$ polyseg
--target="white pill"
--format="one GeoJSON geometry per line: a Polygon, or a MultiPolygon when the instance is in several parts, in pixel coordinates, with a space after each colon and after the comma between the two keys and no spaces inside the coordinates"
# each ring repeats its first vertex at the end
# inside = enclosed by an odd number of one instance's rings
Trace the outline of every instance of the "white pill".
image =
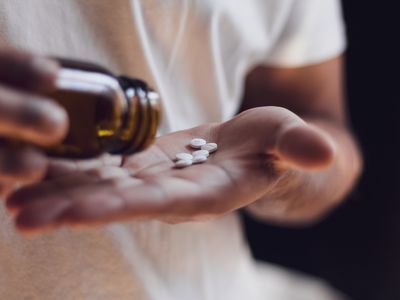
{"type": "Polygon", "coordinates": [[[203,150],[206,150],[210,152],[210,153],[214,152],[218,149],[218,145],[215,143],[208,143],[206,144],[201,146],[202,151],[203,150]]]}
{"type": "Polygon", "coordinates": [[[204,156],[208,157],[209,155],[209,151],[205,150],[199,150],[192,152],[192,154],[194,157],[197,156],[204,156]]]}
{"type": "Polygon", "coordinates": [[[193,156],[191,154],[187,153],[177,153],[176,155],[176,159],[179,160],[192,160],[193,158],[193,156]]]}
{"type": "Polygon", "coordinates": [[[192,165],[193,161],[192,163],[192,160],[186,160],[182,159],[184,160],[179,160],[176,162],[175,163],[175,167],[178,168],[184,168],[189,166],[192,165]]]}
{"type": "Polygon", "coordinates": [[[198,156],[194,156],[193,161],[193,163],[202,163],[206,161],[207,161],[207,157],[203,155],[196,155],[198,156]]]}
{"type": "Polygon", "coordinates": [[[191,140],[190,145],[192,147],[198,149],[202,148],[200,147],[206,144],[206,140],[199,138],[195,138],[191,140]]]}

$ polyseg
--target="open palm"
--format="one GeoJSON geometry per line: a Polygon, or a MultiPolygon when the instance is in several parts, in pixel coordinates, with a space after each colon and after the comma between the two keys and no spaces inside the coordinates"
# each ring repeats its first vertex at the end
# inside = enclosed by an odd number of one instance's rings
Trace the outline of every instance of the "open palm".
{"type": "Polygon", "coordinates": [[[8,198],[8,207],[16,212],[17,224],[19,228],[27,230],[48,228],[64,224],[85,224],[100,223],[130,219],[157,219],[172,223],[213,218],[250,204],[271,190],[276,182],[289,166],[294,166],[307,169],[328,166],[332,157],[332,148],[328,139],[319,132],[305,124],[300,118],[288,111],[280,108],[265,107],[250,110],[225,123],[206,125],[174,133],[158,138],[153,146],[141,153],[123,158],[107,156],[94,160],[81,162],[73,161],[54,161],[50,166],[46,179],[41,183],[20,189],[8,198]],[[188,144],[193,137],[199,137],[218,144],[219,150],[211,155],[206,163],[193,165],[184,169],[175,169],[173,160],[177,152],[189,152],[188,144]]]}

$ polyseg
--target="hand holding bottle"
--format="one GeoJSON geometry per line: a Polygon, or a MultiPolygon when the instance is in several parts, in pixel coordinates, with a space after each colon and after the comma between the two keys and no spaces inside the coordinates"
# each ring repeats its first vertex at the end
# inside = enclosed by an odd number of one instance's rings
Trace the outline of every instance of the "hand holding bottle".
{"type": "Polygon", "coordinates": [[[31,147],[14,144],[11,140],[17,139],[32,144],[47,146],[58,142],[63,139],[68,127],[67,113],[61,107],[42,95],[47,94],[54,89],[56,75],[59,67],[56,62],[41,57],[11,49],[0,49],[0,196],[5,196],[16,183],[22,184],[38,181],[43,177],[47,167],[47,159],[43,154],[31,147]]]}

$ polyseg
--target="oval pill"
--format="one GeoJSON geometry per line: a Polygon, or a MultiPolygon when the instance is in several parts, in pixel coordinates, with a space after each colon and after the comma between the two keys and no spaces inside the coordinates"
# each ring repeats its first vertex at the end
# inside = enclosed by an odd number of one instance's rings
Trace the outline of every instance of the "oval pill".
{"type": "Polygon", "coordinates": [[[205,150],[198,150],[191,153],[193,154],[191,155],[196,156],[204,156],[208,157],[209,155],[209,151],[205,150]]]}
{"type": "Polygon", "coordinates": [[[206,140],[199,138],[195,138],[191,140],[190,145],[190,146],[194,148],[199,149],[204,145],[207,143],[206,140]]]}
{"type": "Polygon", "coordinates": [[[192,163],[192,160],[186,160],[182,159],[184,160],[179,160],[175,163],[175,167],[180,168],[188,167],[188,166],[192,165],[193,161],[192,163]]]}
{"type": "Polygon", "coordinates": [[[201,146],[202,151],[203,150],[206,150],[210,152],[210,153],[214,152],[218,149],[218,145],[215,143],[208,143],[206,144],[201,146]]]}
{"type": "Polygon", "coordinates": [[[193,158],[193,156],[192,155],[188,153],[183,153],[183,152],[181,153],[177,153],[176,155],[176,159],[179,160],[192,160],[193,158]]]}
{"type": "Polygon", "coordinates": [[[202,163],[206,161],[207,161],[207,157],[203,155],[198,155],[193,158],[193,163],[202,163]]]}

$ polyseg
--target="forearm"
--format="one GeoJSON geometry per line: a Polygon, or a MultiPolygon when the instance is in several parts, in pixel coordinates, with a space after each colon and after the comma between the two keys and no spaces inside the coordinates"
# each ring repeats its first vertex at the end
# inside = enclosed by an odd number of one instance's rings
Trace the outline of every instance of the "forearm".
{"type": "Polygon", "coordinates": [[[335,123],[317,118],[304,118],[307,122],[316,126],[328,133],[336,143],[336,152],[334,160],[330,167],[321,171],[309,172],[290,169],[284,173],[278,181],[275,187],[266,195],[251,205],[247,207],[247,210],[256,217],[268,221],[281,224],[306,224],[316,221],[332,208],[339,204],[345,197],[353,187],[362,169],[362,161],[360,152],[354,138],[349,131],[349,130],[335,123]]]}

